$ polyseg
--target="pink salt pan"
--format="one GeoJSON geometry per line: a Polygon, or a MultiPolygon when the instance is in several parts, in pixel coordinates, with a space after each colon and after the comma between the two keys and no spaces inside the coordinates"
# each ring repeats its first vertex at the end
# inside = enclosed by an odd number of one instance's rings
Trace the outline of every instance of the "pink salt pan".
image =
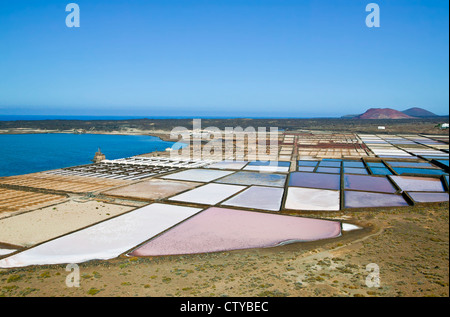
{"type": "Polygon", "coordinates": [[[287,243],[303,241],[312,241],[338,237],[341,233],[341,226],[340,222],[263,213],[211,207],[152,240],[131,252],[130,256],[148,256],[169,255],[190,254],[225,251],[243,249],[271,247],[287,243]]]}

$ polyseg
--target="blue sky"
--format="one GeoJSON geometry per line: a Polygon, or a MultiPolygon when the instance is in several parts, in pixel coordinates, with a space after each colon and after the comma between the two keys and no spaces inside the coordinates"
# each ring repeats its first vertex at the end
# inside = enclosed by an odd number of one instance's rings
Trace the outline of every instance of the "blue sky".
{"type": "Polygon", "coordinates": [[[320,0],[113,0],[46,0],[0,0],[0,114],[180,116],[214,116],[323,117],[362,113],[370,107],[386,107],[402,110],[412,107],[422,107],[438,114],[448,114],[449,96],[449,2],[445,0],[320,0]],[[381,9],[381,28],[368,28],[365,23],[367,14],[365,6],[375,1],[381,9]],[[67,28],[65,6],[72,1],[80,6],[80,28],[67,28]]]}

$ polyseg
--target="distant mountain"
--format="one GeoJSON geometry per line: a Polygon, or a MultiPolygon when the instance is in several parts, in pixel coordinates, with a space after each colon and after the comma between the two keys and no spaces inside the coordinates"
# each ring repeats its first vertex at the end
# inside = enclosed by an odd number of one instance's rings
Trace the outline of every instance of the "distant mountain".
{"type": "Polygon", "coordinates": [[[421,118],[434,117],[438,117],[438,115],[424,109],[416,107],[415,107],[408,109],[401,112],[409,116],[421,118]]]}
{"type": "Polygon", "coordinates": [[[414,117],[393,109],[387,108],[371,108],[364,113],[355,117],[355,119],[413,119],[414,117]]]}

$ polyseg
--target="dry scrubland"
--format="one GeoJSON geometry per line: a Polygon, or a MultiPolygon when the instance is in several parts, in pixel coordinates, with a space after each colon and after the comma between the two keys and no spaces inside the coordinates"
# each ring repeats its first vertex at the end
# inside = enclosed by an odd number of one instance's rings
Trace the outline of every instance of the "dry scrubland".
{"type": "Polygon", "coordinates": [[[77,288],[68,288],[65,283],[68,273],[63,265],[24,268],[12,270],[0,270],[0,296],[62,296],[85,297],[128,296],[213,296],[246,296],[257,297],[282,296],[286,297],[309,296],[385,296],[449,296],[449,203],[431,205],[397,208],[366,209],[324,214],[309,214],[304,216],[340,219],[365,226],[364,230],[347,232],[341,238],[311,243],[299,243],[273,248],[194,255],[147,258],[121,258],[109,261],[93,261],[80,265],[81,285],[77,288]],[[365,270],[368,263],[376,263],[380,269],[380,287],[370,288],[365,285],[369,272],[365,270]]]}
{"type": "MultiPolygon", "coordinates": [[[[449,118],[445,117],[414,119],[373,119],[369,120],[359,119],[341,119],[337,118],[321,119],[247,119],[243,118],[229,119],[202,119],[201,124],[202,128],[215,127],[222,129],[229,127],[233,128],[262,127],[278,127],[278,129],[291,132],[300,130],[304,130],[365,133],[409,133],[442,134],[442,130],[435,126],[439,124],[448,122],[449,118]],[[378,126],[385,126],[386,130],[379,130],[378,126]]],[[[176,127],[192,128],[193,119],[135,119],[133,120],[93,120],[89,121],[73,120],[15,121],[0,121],[0,133],[28,133],[51,132],[69,132],[74,131],[92,133],[113,133],[136,134],[149,133],[153,135],[165,134],[176,127]]]]}

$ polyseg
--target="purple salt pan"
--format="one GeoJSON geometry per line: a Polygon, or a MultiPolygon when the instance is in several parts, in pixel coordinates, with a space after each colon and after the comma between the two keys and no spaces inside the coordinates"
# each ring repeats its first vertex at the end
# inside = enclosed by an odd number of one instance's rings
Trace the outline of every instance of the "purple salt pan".
{"type": "Polygon", "coordinates": [[[422,192],[408,192],[408,193],[414,201],[419,203],[434,202],[440,202],[449,201],[449,194],[447,193],[442,193],[422,192]]]}
{"type": "Polygon", "coordinates": [[[338,237],[341,233],[341,222],[280,215],[239,210],[211,207],[152,240],[130,253],[131,256],[150,256],[207,253],[243,249],[271,247],[286,243],[297,241],[312,241],[338,237]]]}
{"type": "Polygon", "coordinates": [[[340,174],[311,173],[305,172],[291,172],[290,175],[289,186],[303,187],[308,188],[329,189],[336,190],[340,190],[340,174]]]}
{"type": "Polygon", "coordinates": [[[420,177],[406,176],[389,176],[398,186],[401,190],[406,191],[430,192],[443,192],[444,188],[441,180],[437,179],[420,177]]]}
{"type": "Polygon", "coordinates": [[[391,193],[395,193],[396,191],[395,187],[391,183],[386,177],[359,175],[354,175],[350,174],[344,176],[344,185],[345,189],[358,190],[365,191],[378,192],[391,193]]]}
{"type": "Polygon", "coordinates": [[[376,207],[388,207],[407,206],[409,205],[401,195],[367,192],[349,191],[345,191],[345,195],[344,204],[345,208],[353,208],[376,207]]]}

